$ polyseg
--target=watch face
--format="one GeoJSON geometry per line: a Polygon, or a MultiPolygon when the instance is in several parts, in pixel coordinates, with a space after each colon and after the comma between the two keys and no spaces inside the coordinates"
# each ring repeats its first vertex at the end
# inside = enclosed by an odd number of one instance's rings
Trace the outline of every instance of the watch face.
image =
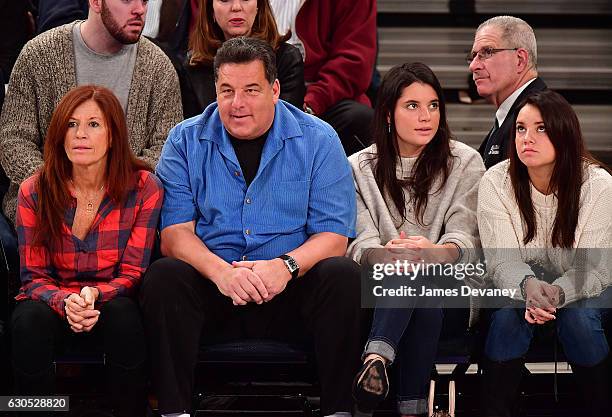
{"type": "Polygon", "coordinates": [[[286,262],[291,272],[293,272],[298,269],[299,269],[299,267],[297,263],[293,258],[290,258],[286,260],[286,262]]]}

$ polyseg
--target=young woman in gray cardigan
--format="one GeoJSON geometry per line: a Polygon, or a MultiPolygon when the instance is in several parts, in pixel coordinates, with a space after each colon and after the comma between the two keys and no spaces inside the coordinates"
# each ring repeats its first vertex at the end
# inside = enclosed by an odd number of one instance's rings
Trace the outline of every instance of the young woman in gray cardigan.
{"type": "MultiPolygon", "coordinates": [[[[445,105],[440,84],[434,73],[424,64],[415,63],[396,66],[385,76],[379,91],[374,123],[375,144],[350,157],[357,193],[357,237],[349,247],[348,255],[361,264],[371,265],[392,262],[396,259],[416,262],[449,264],[466,261],[471,249],[479,246],[476,215],[477,188],[485,169],[480,155],[469,146],[453,140],[446,120],[445,105]]],[[[388,393],[387,367],[398,360],[398,412],[404,416],[415,416],[427,413],[427,398],[430,372],[434,362],[442,321],[443,297],[404,297],[402,308],[383,308],[384,300],[378,301],[369,338],[364,351],[364,364],[355,379],[353,393],[360,411],[372,412],[388,393]]]]}

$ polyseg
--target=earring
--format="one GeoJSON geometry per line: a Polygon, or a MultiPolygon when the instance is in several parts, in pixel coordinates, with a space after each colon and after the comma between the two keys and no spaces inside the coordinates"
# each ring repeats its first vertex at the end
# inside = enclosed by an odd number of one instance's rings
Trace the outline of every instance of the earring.
{"type": "Polygon", "coordinates": [[[390,135],[391,131],[391,124],[390,122],[387,124],[388,128],[388,132],[390,135]]]}

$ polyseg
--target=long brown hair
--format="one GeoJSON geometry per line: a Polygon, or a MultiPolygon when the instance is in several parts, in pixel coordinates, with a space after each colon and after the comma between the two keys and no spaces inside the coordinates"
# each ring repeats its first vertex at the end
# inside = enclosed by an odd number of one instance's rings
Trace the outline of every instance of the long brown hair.
{"type": "MultiPolygon", "coordinates": [[[[212,65],[216,52],[225,40],[224,34],[218,24],[214,21],[213,0],[205,0],[200,2],[198,13],[194,27],[189,37],[189,49],[191,56],[188,63],[193,66],[204,65],[212,65]]],[[[278,32],[277,25],[268,0],[257,0],[257,13],[249,36],[264,40],[271,45],[275,52],[282,42],[290,38],[291,34],[290,32],[282,36],[278,32]]]]}
{"type": "MultiPolygon", "coordinates": [[[[571,105],[559,94],[551,90],[544,90],[527,95],[518,105],[519,111],[526,105],[532,105],[540,111],[547,135],[555,150],[555,162],[547,191],[554,193],[558,203],[551,239],[552,247],[571,248],[574,243],[580,207],[580,192],[584,179],[584,165],[589,164],[597,165],[609,171],[605,165],[594,158],[588,151],[585,146],[578,118],[571,105]]],[[[526,244],[535,238],[537,227],[531,193],[530,180],[527,168],[519,159],[515,144],[516,128],[512,129],[509,156],[510,161],[509,172],[516,200],[527,229],[522,243],[526,244]]],[[[512,125],[516,126],[517,112],[512,125]]]]}
{"type": "Polygon", "coordinates": [[[376,164],[374,170],[375,179],[379,189],[388,193],[403,221],[408,221],[404,189],[408,189],[410,197],[409,203],[413,205],[416,221],[419,225],[424,226],[424,213],[427,206],[429,194],[433,194],[443,188],[449,176],[452,155],[450,148],[451,133],[446,120],[445,102],[441,86],[433,71],[426,65],[419,62],[395,66],[386,74],[379,89],[373,124],[373,130],[376,146],[376,164]],[[440,121],[438,129],[433,138],[425,147],[419,155],[412,170],[412,175],[406,180],[398,180],[396,170],[400,155],[394,116],[396,105],[404,89],[415,82],[430,85],[435,91],[439,100],[440,121]],[[432,189],[436,179],[440,179],[440,185],[436,190],[432,189]]]}
{"type": "Polygon", "coordinates": [[[70,90],[61,100],[52,116],[45,140],[44,149],[44,161],[36,185],[38,203],[36,215],[38,226],[33,240],[39,244],[52,244],[58,242],[62,232],[62,221],[66,210],[72,202],[68,186],[72,176],[72,164],[65,152],[64,143],[69,121],[76,108],[88,100],[93,100],[99,107],[104,117],[108,132],[110,145],[107,152],[106,175],[106,192],[112,200],[119,204],[124,201],[129,189],[134,185],[135,179],[134,172],[140,170],[151,170],[148,164],[135,158],[129,146],[127,125],[121,104],[111,91],[101,86],[85,85],[70,90]]]}

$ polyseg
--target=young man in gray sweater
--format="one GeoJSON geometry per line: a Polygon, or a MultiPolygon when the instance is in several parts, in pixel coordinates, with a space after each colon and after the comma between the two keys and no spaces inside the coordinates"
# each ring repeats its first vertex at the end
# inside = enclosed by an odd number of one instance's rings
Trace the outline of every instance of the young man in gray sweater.
{"type": "Polygon", "coordinates": [[[47,129],[54,109],[64,95],[77,85],[96,84],[109,88],[117,95],[126,113],[131,147],[136,156],[155,167],[170,128],[182,120],[182,111],[179,86],[177,76],[169,60],[157,46],[141,36],[147,10],[147,0],[89,0],[89,14],[87,20],[74,22],[48,31],[31,40],[23,49],[14,67],[0,119],[0,162],[11,182],[3,203],[3,212],[13,223],[15,218],[16,198],[19,184],[34,173],[43,163],[42,152],[47,129]]]}

